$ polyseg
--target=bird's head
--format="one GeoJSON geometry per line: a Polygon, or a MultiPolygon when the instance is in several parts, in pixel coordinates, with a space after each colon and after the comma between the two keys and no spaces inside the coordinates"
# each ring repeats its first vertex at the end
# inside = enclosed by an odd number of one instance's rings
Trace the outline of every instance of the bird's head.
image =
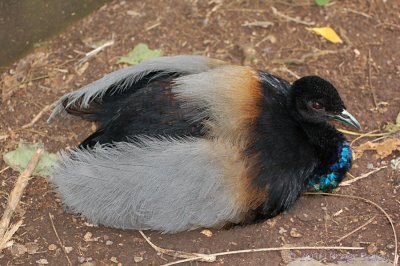
{"type": "Polygon", "coordinates": [[[354,127],[360,129],[361,127],[359,123],[346,109],[344,104],[335,87],[328,81],[317,76],[306,76],[297,80],[292,84],[293,92],[293,98],[295,107],[302,120],[313,123],[322,123],[333,119],[354,127]]]}

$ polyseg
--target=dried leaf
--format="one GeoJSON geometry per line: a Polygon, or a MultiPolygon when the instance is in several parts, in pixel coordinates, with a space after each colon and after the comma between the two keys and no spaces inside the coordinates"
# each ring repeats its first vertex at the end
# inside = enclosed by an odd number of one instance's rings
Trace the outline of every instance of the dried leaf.
{"type": "MultiPolygon", "coordinates": [[[[28,163],[38,148],[42,146],[42,144],[36,143],[37,144],[32,144],[20,142],[17,149],[4,154],[3,158],[7,165],[8,165],[14,170],[21,172],[27,167],[28,163]]],[[[49,153],[45,151],[42,155],[38,164],[32,174],[46,177],[50,175],[51,168],[55,165],[58,159],[56,154],[49,153]]]]}
{"type": "Polygon", "coordinates": [[[137,64],[143,61],[162,56],[162,50],[153,50],[149,49],[147,45],[143,43],[138,43],[140,44],[136,45],[132,51],[128,53],[128,55],[120,58],[117,63],[137,64]]]}
{"type": "Polygon", "coordinates": [[[354,159],[357,159],[361,157],[364,152],[368,150],[372,150],[376,151],[377,155],[380,159],[382,159],[392,154],[396,150],[400,151],[400,139],[398,138],[388,138],[382,142],[376,143],[369,141],[364,143],[359,146],[353,148],[354,152],[354,159]]]}
{"type": "Polygon", "coordinates": [[[330,27],[316,27],[314,28],[308,28],[306,29],[312,31],[315,33],[323,37],[329,41],[333,43],[343,43],[342,39],[338,36],[336,32],[330,27]]]}

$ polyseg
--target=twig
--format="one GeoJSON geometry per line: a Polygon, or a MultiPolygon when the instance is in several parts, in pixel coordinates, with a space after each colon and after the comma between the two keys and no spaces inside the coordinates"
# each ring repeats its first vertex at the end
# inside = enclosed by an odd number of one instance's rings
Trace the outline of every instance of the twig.
{"type": "Polygon", "coordinates": [[[64,253],[69,265],[71,266],[73,265],[69,258],[67,253],[65,249],[65,247],[62,242],[55,227],[53,220],[52,215],[53,214],[49,213],[49,217],[52,225],[53,230],[64,253]]]}
{"type": "Polygon", "coordinates": [[[146,28],[145,31],[148,31],[157,27],[161,25],[161,22],[158,22],[146,28]]]}
{"type": "Polygon", "coordinates": [[[365,17],[369,19],[370,19],[373,17],[369,15],[363,12],[362,12],[348,8],[343,8],[342,10],[347,13],[352,13],[360,15],[365,17]]]}
{"type": "Polygon", "coordinates": [[[394,133],[392,132],[374,133],[364,133],[356,132],[340,128],[338,128],[338,132],[339,131],[343,133],[356,136],[371,137],[379,137],[386,136],[394,133]]]}
{"type": "Polygon", "coordinates": [[[354,178],[355,179],[348,180],[340,183],[339,186],[348,186],[353,183],[359,180],[367,177],[383,169],[387,168],[387,166],[383,166],[379,168],[377,168],[375,169],[367,173],[366,173],[354,178]]]}
{"type": "Polygon", "coordinates": [[[140,230],[139,231],[139,232],[146,241],[156,252],[160,253],[177,258],[191,259],[204,261],[205,262],[214,262],[216,259],[216,257],[211,255],[205,254],[195,253],[191,253],[166,249],[159,247],[152,243],[146,235],[140,230]]]}
{"type": "Polygon", "coordinates": [[[350,145],[351,146],[357,141],[361,139],[362,138],[370,136],[370,134],[372,134],[376,132],[378,132],[378,130],[374,130],[367,133],[363,134],[362,134],[353,140],[350,145]]]}
{"type": "Polygon", "coordinates": [[[310,26],[315,25],[315,23],[313,22],[309,22],[303,21],[299,19],[288,16],[282,13],[275,8],[276,7],[271,6],[271,8],[273,12],[273,14],[286,20],[291,21],[296,23],[305,25],[310,26]]]}
{"type": "Polygon", "coordinates": [[[114,39],[113,39],[109,41],[108,41],[102,45],[98,47],[87,53],[86,53],[85,57],[84,57],[77,62],[77,65],[81,65],[88,61],[93,57],[106,48],[113,45],[114,43],[114,39]]]}
{"type": "MultiPolygon", "coordinates": [[[[365,248],[360,247],[348,247],[336,246],[326,247],[322,246],[320,247],[316,246],[308,247],[300,246],[302,247],[293,247],[283,246],[285,247],[269,248],[249,249],[223,252],[211,254],[208,256],[216,256],[214,257],[221,256],[246,253],[263,252],[273,251],[292,250],[361,250],[365,248]]],[[[189,258],[187,259],[181,260],[165,264],[162,266],[167,266],[179,264],[191,261],[199,260],[201,258],[189,258]]]]}
{"type": "Polygon", "coordinates": [[[377,215],[376,215],[370,219],[365,223],[355,229],[347,234],[343,236],[337,240],[335,241],[340,242],[349,236],[353,234],[369,224],[375,219],[377,215]]]}
{"type": "Polygon", "coordinates": [[[317,51],[304,54],[299,58],[278,59],[276,59],[272,60],[272,63],[277,64],[293,64],[297,65],[304,64],[306,60],[306,59],[311,58],[318,58],[318,57],[330,54],[335,54],[345,52],[347,52],[348,49],[346,48],[342,48],[344,49],[334,50],[317,50],[317,51]]]}
{"type": "Polygon", "coordinates": [[[278,70],[284,72],[286,72],[295,78],[298,79],[300,78],[300,76],[296,74],[296,73],[284,66],[280,67],[279,66],[278,70]]]}
{"type": "Polygon", "coordinates": [[[57,102],[54,102],[54,103],[47,105],[32,119],[32,121],[22,126],[20,129],[24,129],[28,128],[32,126],[48,111],[55,106],[57,102]]]}
{"type": "Polygon", "coordinates": [[[9,169],[11,167],[8,166],[6,167],[0,171],[0,174],[9,169]]]}
{"type": "Polygon", "coordinates": [[[5,246],[4,245],[8,242],[12,236],[17,230],[22,223],[22,220],[8,229],[12,216],[16,209],[27,185],[30,177],[35,168],[38,163],[43,151],[42,149],[38,149],[32,157],[28,164],[26,168],[18,177],[15,183],[15,185],[8,199],[7,205],[0,221],[0,241],[3,245],[0,248],[1,251],[5,246]]]}
{"type": "Polygon", "coordinates": [[[274,25],[274,23],[269,21],[256,21],[254,22],[247,22],[241,25],[241,26],[246,27],[256,27],[269,28],[269,27],[274,25]]]}
{"type": "Polygon", "coordinates": [[[398,253],[398,245],[396,229],[392,220],[388,213],[380,206],[371,200],[356,196],[340,194],[335,194],[319,192],[317,193],[308,192],[303,194],[308,195],[320,195],[337,197],[348,198],[359,200],[363,201],[378,208],[386,217],[391,225],[394,237],[395,248],[394,253],[394,258],[393,265],[396,266],[398,265],[399,256],[398,253]]]}
{"type": "Polygon", "coordinates": [[[370,90],[372,95],[373,101],[375,108],[378,108],[378,103],[377,98],[374,87],[373,88],[372,82],[371,65],[372,58],[371,56],[371,52],[369,48],[368,53],[368,78],[370,90]]]}

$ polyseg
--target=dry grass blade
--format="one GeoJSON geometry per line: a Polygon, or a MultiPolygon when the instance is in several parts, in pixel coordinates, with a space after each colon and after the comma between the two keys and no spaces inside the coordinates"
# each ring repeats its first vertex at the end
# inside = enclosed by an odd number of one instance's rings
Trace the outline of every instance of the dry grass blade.
{"type": "Polygon", "coordinates": [[[73,265],[69,258],[69,257],[65,249],[65,247],[62,242],[55,227],[54,222],[52,216],[52,214],[50,213],[48,214],[52,225],[53,230],[64,253],[68,263],[68,265],[72,266],[73,265]]]}
{"type": "MultiPolygon", "coordinates": [[[[16,209],[27,185],[30,177],[35,168],[38,163],[43,151],[42,149],[38,149],[29,162],[26,168],[18,177],[15,183],[15,185],[8,199],[7,205],[0,221],[0,242],[6,244],[19,227],[21,225],[22,221],[19,222],[10,229],[9,230],[9,226],[12,216],[16,209]]],[[[6,246],[0,246],[0,250],[4,248],[6,246]]]]}
{"type": "Polygon", "coordinates": [[[323,193],[321,192],[315,193],[308,192],[303,194],[308,195],[320,195],[338,197],[354,199],[363,201],[379,209],[386,217],[391,225],[393,231],[394,237],[395,250],[394,251],[394,258],[393,265],[396,266],[398,265],[399,256],[398,253],[398,243],[396,230],[393,221],[387,212],[380,206],[374,202],[365,198],[360,197],[356,196],[347,195],[339,194],[323,193]]]}
{"type": "MultiPolygon", "coordinates": [[[[289,247],[285,246],[287,247],[266,248],[252,249],[240,250],[223,252],[211,254],[208,256],[216,256],[214,257],[221,256],[247,253],[262,252],[276,251],[289,250],[361,250],[365,248],[359,247],[337,247],[339,246],[321,247],[316,246],[308,247],[289,247]]],[[[179,264],[187,262],[199,260],[199,258],[189,258],[187,259],[181,260],[165,264],[163,264],[163,266],[167,266],[179,264]]]]}
{"type": "Polygon", "coordinates": [[[55,106],[57,102],[54,102],[54,103],[47,105],[32,119],[32,121],[22,126],[21,129],[25,129],[30,127],[34,125],[45,113],[55,106]]]}
{"type": "Polygon", "coordinates": [[[175,258],[180,258],[197,260],[207,262],[214,262],[216,259],[216,257],[212,255],[196,253],[191,253],[166,249],[159,247],[152,243],[148,237],[140,230],[139,231],[139,232],[149,245],[156,251],[163,254],[174,257],[175,258]]]}
{"type": "Polygon", "coordinates": [[[387,136],[391,134],[393,134],[393,132],[373,133],[371,132],[376,132],[376,130],[372,131],[368,133],[364,133],[356,132],[348,130],[342,129],[343,128],[338,128],[338,131],[342,132],[342,133],[351,135],[355,136],[366,137],[378,137],[387,136]]]}
{"type": "Polygon", "coordinates": [[[311,26],[315,25],[315,23],[313,22],[309,22],[303,21],[299,19],[288,16],[282,13],[275,8],[276,7],[271,6],[271,7],[273,14],[288,21],[289,21],[304,25],[311,26]]]}
{"type": "Polygon", "coordinates": [[[377,215],[376,215],[370,219],[365,223],[358,227],[342,237],[335,241],[340,242],[344,239],[358,231],[363,228],[369,224],[375,219],[377,215]]]}
{"type": "Polygon", "coordinates": [[[339,186],[348,186],[353,183],[359,180],[367,177],[383,169],[387,168],[387,166],[383,166],[379,168],[377,168],[375,169],[367,173],[366,173],[354,178],[355,179],[348,180],[340,183],[339,186]]]}

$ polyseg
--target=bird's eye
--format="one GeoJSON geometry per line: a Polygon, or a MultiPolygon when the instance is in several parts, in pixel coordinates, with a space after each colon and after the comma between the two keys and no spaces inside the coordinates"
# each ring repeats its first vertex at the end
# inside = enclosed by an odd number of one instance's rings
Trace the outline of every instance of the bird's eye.
{"type": "Polygon", "coordinates": [[[321,103],[317,101],[313,101],[311,104],[312,108],[317,110],[321,110],[325,108],[324,107],[321,103]]]}

